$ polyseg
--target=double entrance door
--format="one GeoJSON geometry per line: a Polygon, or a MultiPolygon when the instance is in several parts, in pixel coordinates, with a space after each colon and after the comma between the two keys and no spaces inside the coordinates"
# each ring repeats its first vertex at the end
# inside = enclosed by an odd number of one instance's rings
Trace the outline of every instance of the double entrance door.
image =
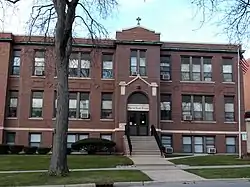
{"type": "Polygon", "coordinates": [[[149,132],[148,115],[148,111],[128,111],[128,121],[127,119],[128,125],[127,123],[129,130],[131,136],[147,136],[149,132]]]}

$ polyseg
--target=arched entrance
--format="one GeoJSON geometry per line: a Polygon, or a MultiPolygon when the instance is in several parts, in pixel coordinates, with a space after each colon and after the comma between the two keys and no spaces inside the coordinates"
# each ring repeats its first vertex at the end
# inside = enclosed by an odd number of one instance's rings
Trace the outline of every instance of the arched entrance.
{"type": "Polygon", "coordinates": [[[149,132],[149,101],[148,97],[144,94],[140,92],[135,92],[129,96],[127,104],[127,124],[129,128],[130,134],[132,136],[147,136],[149,132]]]}

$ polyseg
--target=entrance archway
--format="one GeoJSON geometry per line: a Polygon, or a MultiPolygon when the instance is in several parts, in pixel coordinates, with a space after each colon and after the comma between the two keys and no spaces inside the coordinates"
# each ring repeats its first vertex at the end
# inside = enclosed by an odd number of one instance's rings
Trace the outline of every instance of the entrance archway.
{"type": "Polygon", "coordinates": [[[131,136],[147,136],[149,132],[149,100],[147,96],[143,93],[139,92],[134,92],[128,97],[127,104],[127,123],[129,130],[131,136]]]}

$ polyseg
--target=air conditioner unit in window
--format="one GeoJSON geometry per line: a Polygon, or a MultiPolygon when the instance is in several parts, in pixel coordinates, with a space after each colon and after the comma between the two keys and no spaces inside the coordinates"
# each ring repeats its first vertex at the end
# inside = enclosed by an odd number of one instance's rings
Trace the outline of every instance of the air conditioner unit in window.
{"type": "Polygon", "coordinates": [[[136,76],[137,74],[137,72],[132,72],[132,76],[136,76]]]}
{"type": "Polygon", "coordinates": [[[210,154],[215,154],[216,152],[216,148],[212,148],[211,147],[207,148],[207,153],[210,154]]]}
{"type": "Polygon", "coordinates": [[[173,152],[173,148],[171,147],[166,147],[165,150],[167,154],[172,154],[173,152]]]}
{"type": "Polygon", "coordinates": [[[42,76],[44,75],[44,71],[40,70],[35,70],[35,75],[42,76]]]}
{"type": "Polygon", "coordinates": [[[162,80],[170,80],[170,75],[168,74],[165,74],[161,75],[162,80]]]}
{"type": "Polygon", "coordinates": [[[89,118],[89,114],[87,113],[80,113],[80,118],[84,119],[89,118]]]}
{"type": "Polygon", "coordinates": [[[190,115],[184,115],[183,118],[184,121],[191,121],[192,120],[192,116],[190,115]]]}

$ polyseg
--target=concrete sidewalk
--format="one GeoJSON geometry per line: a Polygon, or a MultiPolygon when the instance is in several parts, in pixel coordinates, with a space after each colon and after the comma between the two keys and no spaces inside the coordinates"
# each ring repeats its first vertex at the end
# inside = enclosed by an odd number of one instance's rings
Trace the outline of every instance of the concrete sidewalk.
{"type": "Polygon", "coordinates": [[[213,169],[228,168],[244,168],[249,167],[250,169],[250,165],[222,165],[206,166],[197,166],[181,165],[177,165],[175,166],[181,169],[185,169],[183,170],[188,169],[213,169]]]}

